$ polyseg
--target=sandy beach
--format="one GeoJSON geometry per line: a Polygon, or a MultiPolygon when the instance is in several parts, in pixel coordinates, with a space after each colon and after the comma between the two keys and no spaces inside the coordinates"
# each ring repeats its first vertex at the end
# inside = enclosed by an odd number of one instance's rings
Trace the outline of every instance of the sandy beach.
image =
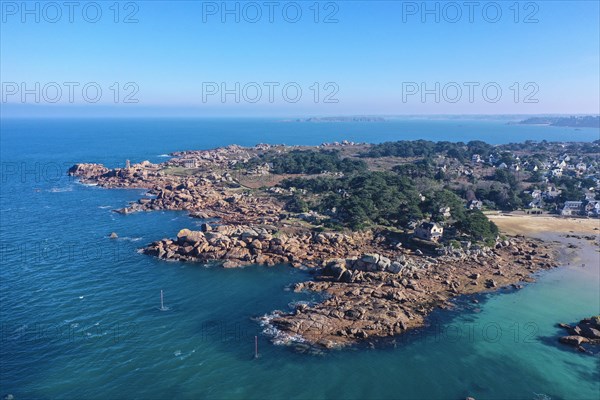
{"type": "Polygon", "coordinates": [[[600,219],[569,218],[550,216],[522,215],[487,214],[488,218],[494,222],[502,232],[511,235],[515,235],[520,234],[525,235],[536,236],[543,233],[568,233],[589,234],[596,235],[600,234],[600,219]]]}

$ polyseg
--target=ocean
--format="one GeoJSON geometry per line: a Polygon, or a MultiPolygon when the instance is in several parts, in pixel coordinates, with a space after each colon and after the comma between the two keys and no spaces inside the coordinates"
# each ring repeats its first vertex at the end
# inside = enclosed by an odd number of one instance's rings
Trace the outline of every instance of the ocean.
{"type": "Polygon", "coordinates": [[[144,160],[163,162],[169,152],[234,144],[278,143],[311,145],[334,141],[378,142],[405,139],[465,141],[476,140],[500,143],[534,140],[598,140],[599,130],[510,125],[501,120],[444,120],[406,119],[368,123],[301,123],[262,119],[44,119],[30,120],[6,119],[1,121],[0,147],[1,164],[0,221],[0,396],[11,394],[17,399],[162,399],[167,398],[250,399],[393,399],[459,399],[470,395],[478,399],[597,399],[600,395],[600,364],[598,356],[584,355],[558,344],[556,322],[572,322],[600,312],[600,270],[597,251],[581,254],[587,267],[569,266],[541,274],[537,282],[520,290],[481,295],[479,304],[458,300],[454,310],[434,312],[427,327],[371,349],[367,346],[316,354],[305,354],[271,342],[257,318],[276,310],[287,310],[297,301],[318,301],[314,295],[292,293],[288,285],[311,278],[308,272],[286,266],[227,269],[190,264],[165,262],[139,254],[137,250],[151,241],[175,235],[179,229],[197,227],[202,221],[189,218],[184,212],[158,212],[121,215],[110,212],[144,195],[142,190],[107,190],[78,183],[64,173],[75,162],[98,162],[113,167],[144,160]],[[164,292],[166,310],[160,310],[160,290],[164,292]],[[258,340],[259,358],[254,358],[255,336],[258,340]],[[120,236],[115,241],[107,238],[112,231],[120,236]]]}

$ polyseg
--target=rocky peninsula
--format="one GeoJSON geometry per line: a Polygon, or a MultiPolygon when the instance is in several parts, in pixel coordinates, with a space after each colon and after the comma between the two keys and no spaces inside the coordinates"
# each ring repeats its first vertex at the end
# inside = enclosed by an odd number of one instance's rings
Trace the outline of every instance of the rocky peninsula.
{"type": "Polygon", "coordinates": [[[277,328],[279,342],[301,341],[329,348],[355,343],[366,339],[392,336],[423,325],[428,314],[436,307],[450,307],[450,300],[455,296],[480,292],[508,286],[520,289],[520,282],[531,281],[532,273],[554,267],[552,249],[541,241],[517,237],[500,242],[493,248],[473,246],[465,249],[441,248],[434,254],[428,254],[399,246],[387,231],[372,231],[349,234],[335,233],[282,233],[272,228],[254,228],[243,226],[218,225],[214,230],[205,224],[202,231],[181,230],[176,239],[164,239],[150,244],[143,252],[163,259],[199,262],[221,261],[224,267],[235,267],[252,264],[286,264],[313,269],[315,279],[294,285],[293,291],[310,291],[323,293],[325,301],[313,305],[299,304],[293,312],[276,311],[262,320],[277,328]]]}
{"type": "Polygon", "coordinates": [[[255,264],[272,266],[282,264],[311,270],[312,279],[295,285],[292,290],[320,292],[323,301],[313,304],[300,304],[292,311],[275,311],[262,320],[272,328],[278,342],[301,342],[325,348],[333,348],[396,335],[424,325],[428,314],[435,308],[451,307],[451,300],[457,296],[495,290],[501,287],[520,288],[522,283],[532,281],[534,273],[556,267],[556,253],[553,244],[519,235],[504,236],[478,211],[469,211],[468,206],[454,203],[455,198],[441,191],[414,196],[420,208],[412,212],[409,196],[397,205],[392,197],[386,200],[410,217],[415,213],[423,218],[434,219],[445,231],[442,238],[423,239],[415,234],[418,224],[400,212],[384,219],[368,216],[358,224],[345,201],[352,201],[351,186],[324,192],[302,186],[302,182],[333,182],[359,175],[365,186],[373,184],[369,179],[379,179],[383,187],[375,192],[387,191],[386,184],[405,186],[399,195],[413,191],[412,182],[398,181],[387,172],[372,172],[383,164],[369,165],[364,169],[359,159],[361,152],[369,151],[369,145],[344,142],[312,147],[259,145],[249,148],[233,146],[211,150],[177,152],[166,162],[157,165],[146,161],[112,169],[96,164],[76,164],[68,172],[82,182],[108,188],[146,188],[148,196],[115,211],[124,214],[143,211],[164,210],[187,211],[193,217],[205,220],[200,230],[182,229],[175,237],[158,240],[144,247],[141,252],[164,260],[219,264],[228,269],[255,264]],[[298,154],[309,155],[334,167],[323,171],[297,170],[298,154]],[[429,202],[441,194],[449,206],[431,212],[429,202]],[[338,195],[342,200],[325,210],[323,204],[338,195]],[[279,162],[293,157],[294,167],[279,162]],[[335,159],[322,158],[334,154],[335,159]]]}

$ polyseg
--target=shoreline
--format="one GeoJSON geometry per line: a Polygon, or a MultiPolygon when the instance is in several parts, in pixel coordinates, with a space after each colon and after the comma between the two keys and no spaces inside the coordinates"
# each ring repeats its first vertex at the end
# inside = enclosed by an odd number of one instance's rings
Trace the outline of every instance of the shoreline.
{"type": "MultiPolygon", "coordinates": [[[[396,336],[424,326],[428,315],[435,309],[451,307],[452,300],[460,296],[493,291],[506,287],[521,288],[521,282],[534,282],[534,273],[557,267],[558,247],[535,236],[550,231],[572,233],[581,231],[596,238],[600,220],[559,220],[553,217],[488,215],[508,237],[490,244],[474,243],[466,239],[440,244],[413,240],[410,233],[387,227],[338,231],[317,229],[307,221],[291,218],[275,187],[252,190],[242,184],[244,178],[258,179],[260,184],[277,184],[261,169],[237,178],[232,165],[250,159],[265,150],[284,151],[284,146],[258,145],[250,149],[234,145],[213,150],[175,152],[173,158],[161,164],[144,162],[113,170],[97,164],[77,164],[68,171],[85,183],[95,183],[102,188],[127,188],[146,189],[148,195],[115,212],[123,214],[140,211],[167,210],[189,211],[190,217],[219,220],[215,223],[204,223],[200,230],[181,229],[176,238],[157,240],[140,251],[163,260],[206,263],[219,262],[225,269],[254,264],[272,265],[285,264],[314,271],[314,279],[295,284],[294,291],[322,292],[324,300],[315,304],[299,304],[293,312],[273,311],[264,322],[282,334],[273,339],[281,343],[301,340],[311,346],[332,349],[396,336]],[[194,163],[194,169],[180,166],[194,163]]],[[[344,144],[342,148],[354,148],[355,144],[344,144]]]]}
{"type": "Polygon", "coordinates": [[[317,347],[338,348],[363,342],[395,336],[425,325],[426,318],[434,309],[451,307],[451,301],[459,296],[493,291],[504,287],[521,288],[523,282],[533,282],[535,272],[556,268],[557,250],[555,244],[519,235],[500,242],[493,248],[468,245],[459,249],[446,247],[441,254],[426,253],[397,245],[386,231],[369,231],[349,235],[341,233],[294,234],[245,226],[220,225],[213,228],[205,223],[200,231],[181,230],[176,238],[157,241],[142,250],[146,254],[167,260],[205,263],[219,261],[227,268],[256,264],[271,265],[286,264],[295,267],[308,267],[314,274],[313,279],[293,285],[294,292],[310,291],[323,294],[324,300],[312,305],[299,304],[293,312],[274,311],[260,321],[275,332],[273,339],[277,344],[301,342],[317,347]]]}
{"type": "MultiPolygon", "coordinates": [[[[418,336],[421,332],[430,333],[432,328],[436,323],[430,319],[434,315],[443,315],[447,312],[459,312],[455,309],[465,307],[470,303],[477,304],[487,295],[501,295],[515,292],[530,284],[534,284],[545,275],[561,269],[570,269],[578,274],[582,272],[588,274],[594,279],[598,279],[600,275],[598,271],[600,266],[592,264],[600,251],[600,236],[596,235],[594,240],[575,234],[550,233],[541,235],[534,235],[533,238],[551,245],[555,250],[556,260],[558,265],[550,269],[542,269],[532,272],[518,282],[489,289],[460,293],[435,307],[423,314],[423,320],[400,333],[387,336],[378,336],[339,345],[332,342],[328,343],[324,342],[317,343],[295,334],[290,335],[292,339],[288,344],[302,351],[319,353],[320,349],[340,349],[348,345],[352,347],[366,347],[370,348],[392,346],[411,340],[414,334],[418,336]],[[592,262],[582,265],[577,264],[581,259],[592,262]]],[[[573,321],[588,317],[585,313],[573,315],[573,321]]],[[[277,338],[278,344],[283,344],[280,334],[277,338]]],[[[268,317],[273,320],[277,323],[276,318],[272,314],[268,317]]],[[[557,343],[561,336],[556,336],[557,343]]],[[[589,354],[597,354],[588,350],[589,354]]],[[[579,347],[578,351],[582,351],[579,347]]]]}
{"type": "MultiPolygon", "coordinates": [[[[526,257],[512,256],[513,247],[508,247],[494,252],[502,260],[498,262],[490,262],[490,258],[441,260],[434,264],[399,275],[390,274],[386,272],[366,273],[358,282],[341,282],[333,277],[325,267],[314,280],[297,284],[293,290],[298,291],[308,290],[327,294],[327,300],[309,307],[300,307],[291,313],[283,313],[272,321],[275,327],[295,338],[301,337],[310,344],[330,349],[339,348],[360,343],[389,339],[426,326],[429,315],[436,309],[452,308],[454,299],[497,291],[503,288],[521,290],[523,282],[535,282],[535,273],[557,267],[551,263],[525,264],[526,257]],[[460,267],[455,267],[455,263],[460,263],[460,267]]],[[[539,249],[553,251],[540,241],[513,237],[511,246],[531,247],[523,253],[535,252],[539,249]]]]}

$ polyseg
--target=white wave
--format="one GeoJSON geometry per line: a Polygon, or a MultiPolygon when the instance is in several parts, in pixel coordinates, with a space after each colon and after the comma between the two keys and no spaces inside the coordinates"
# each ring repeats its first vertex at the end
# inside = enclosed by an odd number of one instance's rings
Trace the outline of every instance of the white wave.
{"type": "Polygon", "coordinates": [[[161,154],[157,156],[163,158],[167,158],[172,157],[168,154],[161,154]]]}
{"type": "Polygon", "coordinates": [[[132,237],[134,238],[128,237],[123,237],[119,239],[132,242],[137,242],[143,239],[142,237],[132,237]]]}
{"type": "Polygon", "coordinates": [[[103,337],[111,333],[112,332],[106,331],[103,332],[98,334],[94,334],[89,332],[86,332],[86,336],[89,338],[94,338],[103,337]]]}
{"type": "Polygon", "coordinates": [[[174,352],[174,356],[179,358],[180,360],[184,360],[188,358],[194,353],[196,352],[196,349],[193,349],[192,351],[186,354],[185,354],[180,350],[178,350],[174,352]]]}
{"type": "Polygon", "coordinates": [[[292,310],[296,310],[297,307],[301,305],[310,306],[314,304],[314,302],[305,301],[301,301],[300,300],[296,301],[293,301],[289,303],[288,302],[288,307],[292,310]]]}
{"type": "Polygon", "coordinates": [[[113,207],[109,205],[104,205],[106,206],[98,206],[98,208],[103,209],[109,209],[113,207]]]}
{"type": "Polygon", "coordinates": [[[289,334],[282,331],[275,327],[271,322],[275,318],[283,314],[279,311],[274,311],[273,313],[267,314],[260,318],[260,325],[264,328],[262,333],[270,337],[271,337],[273,344],[278,345],[288,345],[294,343],[306,343],[306,341],[301,335],[295,334],[289,334]]]}
{"type": "Polygon", "coordinates": [[[73,186],[68,186],[66,187],[56,187],[49,189],[48,188],[48,192],[55,193],[69,192],[73,191],[73,186]]]}

